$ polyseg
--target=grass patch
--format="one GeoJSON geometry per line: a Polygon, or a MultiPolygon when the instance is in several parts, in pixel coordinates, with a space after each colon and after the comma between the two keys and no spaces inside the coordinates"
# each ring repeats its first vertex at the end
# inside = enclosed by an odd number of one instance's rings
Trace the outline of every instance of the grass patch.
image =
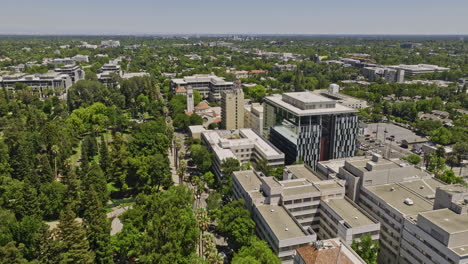
{"type": "Polygon", "coordinates": [[[73,148],[73,153],[74,153],[70,158],[71,164],[74,166],[76,166],[78,161],[81,157],[81,147],[82,141],[80,141],[77,147],[73,148]]]}
{"type": "Polygon", "coordinates": [[[110,192],[116,192],[120,190],[116,187],[115,187],[113,183],[107,183],[107,191],[110,192]]]}

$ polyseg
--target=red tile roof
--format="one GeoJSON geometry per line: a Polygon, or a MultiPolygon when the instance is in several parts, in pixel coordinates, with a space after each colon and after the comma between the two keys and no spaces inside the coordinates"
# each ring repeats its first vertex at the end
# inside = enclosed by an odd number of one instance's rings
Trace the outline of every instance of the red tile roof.
{"type": "Polygon", "coordinates": [[[304,260],[305,264],[328,264],[332,263],[349,264],[354,264],[345,254],[339,254],[340,248],[337,244],[335,248],[326,248],[318,250],[312,245],[308,245],[296,249],[298,255],[304,260]],[[336,260],[339,256],[339,261],[336,260]]]}
{"type": "Polygon", "coordinates": [[[196,105],[195,108],[197,110],[204,110],[209,109],[211,108],[207,102],[206,101],[202,101],[196,105]]]}

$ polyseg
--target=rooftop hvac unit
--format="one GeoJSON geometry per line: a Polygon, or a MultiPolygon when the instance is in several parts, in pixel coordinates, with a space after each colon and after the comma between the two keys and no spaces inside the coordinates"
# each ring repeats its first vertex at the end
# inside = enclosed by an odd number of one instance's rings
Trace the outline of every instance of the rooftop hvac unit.
{"type": "Polygon", "coordinates": [[[414,204],[413,200],[409,198],[406,198],[404,201],[404,202],[406,205],[410,205],[410,206],[414,204]]]}

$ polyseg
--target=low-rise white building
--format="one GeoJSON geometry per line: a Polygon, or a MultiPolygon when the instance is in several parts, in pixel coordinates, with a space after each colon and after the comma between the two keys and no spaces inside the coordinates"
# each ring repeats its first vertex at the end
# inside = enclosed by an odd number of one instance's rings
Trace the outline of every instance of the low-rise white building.
{"type": "Polygon", "coordinates": [[[104,40],[102,41],[101,42],[101,46],[105,48],[112,47],[119,47],[120,45],[120,41],[112,40],[104,40]]]}
{"type": "Polygon", "coordinates": [[[84,80],[85,78],[85,72],[77,65],[64,65],[64,66],[56,68],[53,70],[57,73],[65,74],[69,75],[71,79],[73,84],[79,81],[80,80],[84,80]]]}
{"type": "Polygon", "coordinates": [[[66,74],[54,72],[49,72],[45,74],[21,74],[6,75],[0,76],[0,87],[3,87],[12,91],[15,91],[15,84],[20,83],[26,85],[32,88],[34,92],[38,93],[41,98],[46,97],[50,95],[56,95],[58,96],[64,94],[73,83],[71,77],[66,74]]]}
{"type": "Polygon", "coordinates": [[[265,139],[251,129],[240,129],[236,130],[208,130],[203,132],[201,137],[203,142],[214,155],[213,160],[213,170],[218,177],[223,177],[221,166],[224,161],[229,158],[233,158],[237,160],[242,164],[250,161],[257,162],[265,159],[269,165],[273,166],[284,165],[284,154],[276,148],[265,139]]]}

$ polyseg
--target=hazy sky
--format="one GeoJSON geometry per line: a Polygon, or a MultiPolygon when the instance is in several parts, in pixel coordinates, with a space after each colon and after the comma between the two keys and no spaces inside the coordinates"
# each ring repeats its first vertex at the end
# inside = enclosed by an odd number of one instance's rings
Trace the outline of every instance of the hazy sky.
{"type": "Polygon", "coordinates": [[[174,0],[170,1],[148,0],[0,0],[0,34],[95,34],[190,33],[272,33],[291,34],[295,33],[314,34],[468,34],[468,0],[281,0],[174,0]]]}

